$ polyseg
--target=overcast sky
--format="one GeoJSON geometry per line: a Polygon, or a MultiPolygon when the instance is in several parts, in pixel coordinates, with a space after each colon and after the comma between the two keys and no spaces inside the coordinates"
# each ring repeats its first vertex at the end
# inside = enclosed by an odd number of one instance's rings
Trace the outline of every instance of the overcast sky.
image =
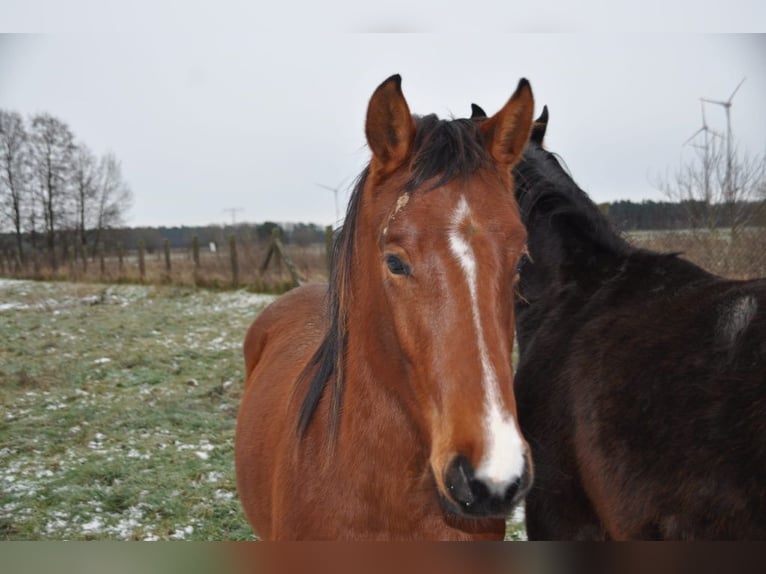
{"type": "MultiPolygon", "coordinates": [[[[147,26],[134,15],[100,9],[103,4],[83,0],[74,11],[57,13],[54,2],[5,0],[2,30],[38,31],[50,34],[0,36],[0,107],[28,114],[47,111],[67,122],[78,138],[99,154],[112,150],[119,158],[135,199],[128,221],[132,225],[193,225],[231,221],[227,208],[242,208],[237,220],[307,221],[329,225],[335,218],[332,193],[317,185],[340,186],[341,213],[346,203],[348,185],[368,160],[363,121],[368,99],[377,85],[394,72],[402,75],[404,92],[413,113],[467,116],[474,101],[492,114],[507,100],[522,75],[530,79],[539,111],[544,103],[550,107],[548,147],[562,156],[576,179],[595,201],[662,199],[650,180],[677,165],[685,151],[681,144],[701,126],[699,96],[725,100],[743,77],[747,78],[734,99],[731,125],[742,146],[757,154],[766,151],[766,35],[703,35],[686,33],[634,33],[516,34],[473,29],[458,33],[459,18],[442,18],[448,33],[346,33],[340,26],[320,34],[303,25],[289,31],[272,29],[261,13],[244,7],[243,19],[253,18],[254,28],[231,20],[219,27],[220,11],[197,9],[178,26],[172,10],[158,9],[147,26]],[[86,26],[77,20],[88,9],[97,10],[104,26],[86,26]]],[[[348,29],[380,31],[428,29],[422,13],[406,18],[373,19],[347,24],[348,29]]],[[[709,126],[724,131],[726,118],[720,106],[706,108],[709,126]]],[[[556,19],[546,29],[569,29],[556,19]]],[[[766,10],[753,5],[762,25],[766,10]]],[[[281,5],[282,24],[291,3],[281,5]]],[[[535,20],[523,22],[531,30],[535,20]]]]}

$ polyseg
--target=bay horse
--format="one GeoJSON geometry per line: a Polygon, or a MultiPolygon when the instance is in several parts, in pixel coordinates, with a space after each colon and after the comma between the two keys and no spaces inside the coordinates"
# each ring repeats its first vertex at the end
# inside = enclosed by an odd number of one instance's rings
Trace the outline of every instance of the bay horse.
{"type": "Polygon", "coordinates": [[[329,286],[310,285],[293,290],[270,305],[252,323],[244,343],[246,380],[235,433],[235,457],[238,492],[245,513],[256,534],[265,540],[332,539],[503,539],[506,517],[526,493],[533,478],[528,449],[518,428],[512,380],[513,303],[508,297],[527,240],[513,192],[512,168],[529,140],[534,103],[530,85],[525,79],[501,110],[480,125],[468,119],[440,120],[434,115],[412,116],[401,89],[401,78],[396,74],[381,84],[369,100],[365,130],[372,157],[352,192],[344,225],[337,240],[329,286]]]}
{"type": "Polygon", "coordinates": [[[543,145],[549,115],[546,107],[535,125],[522,161],[515,166],[516,195],[528,233],[529,258],[521,271],[515,312],[520,359],[514,383],[521,430],[529,443],[536,472],[535,484],[525,500],[528,539],[766,539],[766,279],[739,281],[717,277],[674,254],[656,253],[631,246],[612,229],[607,219],[543,145]]]}

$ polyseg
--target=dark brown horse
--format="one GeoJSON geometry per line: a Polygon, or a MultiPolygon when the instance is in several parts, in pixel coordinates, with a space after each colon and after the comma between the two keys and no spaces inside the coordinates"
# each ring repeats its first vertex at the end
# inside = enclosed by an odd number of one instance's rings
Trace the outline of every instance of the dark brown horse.
{"type": "Polygon", "coordinates": [[[317,285],[296,289],[272,304],[252,324],[244,345],[247,379],[237,425],[235,451],[239,495],[245,512],[256,533],[264,539],[503,539],[504,518],[527,491],[532,478],[527,448],[517,426],[510,357],[513,340],[514,309],[511,299],[516,267],[526,247],[526,236],[514,197],[511,170],[528,141],[534,103],[528,83],[523,79],[512,98],[496,115],[482,123],[412,116],[400,89],[400,77],[392,76],[374,92],[367,111],[366,134],[372,157],[350,199],[345,225],[338,240],[329,288],[317,285]]]}
{"type": "Polygon", "coordinates": [[[515,167],[516,194],[529,236],[529,260],[521,271],[515,321],[521,359],[514,382],[521,428],[530,445],[536,472],[535,485],[526,498],[527,531],[530,539],[637,538],[688,539],[766,539],[766,280],[737,281],[718,278],[673,254],[660,254],[634,248],[614,232],[604,216],[542,144],[547,122],[547,109],[536,124],[523,160],[515,167]]]}

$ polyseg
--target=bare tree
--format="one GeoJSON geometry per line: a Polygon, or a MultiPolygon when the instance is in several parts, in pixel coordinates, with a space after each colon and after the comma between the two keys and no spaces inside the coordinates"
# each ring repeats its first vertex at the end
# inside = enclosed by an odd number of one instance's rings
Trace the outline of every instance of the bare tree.
{"type": "Polygon", "coordinates": [[[13,228],[16,246],[15,264],[18,271],[24,263],[23,238],[23,224],[24,210],[29,199],[28,172],[27,135],[22,117],[16,112],[0,110],[0,217],[10,222],[13,228]]]}
{"type": "Polygon", "coordinates": [[[84,144],[79,144],[73,156],[72,184],[72,197],[74,221],[74,233],[76,240],[75,255],[81,255],[83,266],[87,270],[88,231],[93,225],[97,208],[98,194],[99,167],[96,158],[84,144]]]}
{"type": "Polygon", "coordinates": [[[693,156],[682,161],[679,167],[671,176],[655,180],[655,186],[671,200],[681,202],[686,206],[691,227],[711,232],[720,227],[729,228],[733,239],[742,230],[757,220],[759,214],[754,205],[762,199],[760,191],[766,184],[766,154],[757,156],[738,150],[729,133],[724,144],[722,136],[707,127],[703,111],[703,127],[688,140],[694,150],[693,156]],[[704,135],[704,140],[700,142],[700,134],[704,135]]]}
{"type": "Polygon", "coordinates": [[[753,155],[738,148],[728,122],[725,136],[709,128],[705,122],[703,106],[703,126],[686,142],[690,147],[676,170],[671,176],[655,180],[655,186],[672,201],[678,201],[685,207],[691,229],[687,233],[665,236],[668,250],[681,251],[708,270],[729,277],[753,277],[762,275],[766,270],[766,228],[762,228],[766,206],[766,154],[753,155]]]}
{"type": "Polygon", "coordinates": [[[727,168],[729,171],[727,175],[718,174],[718,182],[726,191],[724,198],[733,235],[739,231],[753,224],[759,217],[758,209],[754,208],[754,203],[763,199],[762,191],[766,186],[766,153],[757,156],[744,152],[739,155],[736,151],[727,168]],[[747,201],[750,205],[742,205],[747,201]]]}
{"type": "Polygon", "coordinates": [[[56,233],[60,226],[59,219],[63,219],[66,207],[67,193],[71,186],[72,172],[72,158],[75,148],[73,135],[66,123],[48,114],[39,114],[32,118],[30,134],[30,157],[36,193],[43,215],[49,259],[53,269],[57,269],[56,244],[56,233]]]}
{"type": "Polygon", "coordinates": [[[93,228],[95,235],[92,248],[94,256],[103,238],[104,230],[123,224],[125,215],[132,204],[132,192],[123,178],[121,164],[114,154],[109,152],[100,159],[96,184],[96,201],[95,218],[93,228]]]}

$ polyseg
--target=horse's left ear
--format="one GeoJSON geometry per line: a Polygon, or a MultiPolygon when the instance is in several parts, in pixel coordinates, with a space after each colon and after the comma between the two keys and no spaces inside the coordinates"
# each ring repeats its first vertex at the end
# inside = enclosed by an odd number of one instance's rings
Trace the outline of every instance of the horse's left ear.
{"type": "Polygon", "coordinates": [[[503,166],[510,168],[519,160],[529,140],[534,107],[534,101],[531,88],[528,81],[522,77],[514,94],[500,111],[481,124],[481,130],[490,155],[495,161],[503,166]]]}
{"type": "Polygon", "coordinates": [[[401,89],[401,77],[397,74],[390,77],[379,86],[373,94],[368,107],[365,128],[368,144],[373,154],[372,167],[383,173],[389,173],[395,170],[408,157],[415,133],[415,126],[407,103],[401,89]]]}

